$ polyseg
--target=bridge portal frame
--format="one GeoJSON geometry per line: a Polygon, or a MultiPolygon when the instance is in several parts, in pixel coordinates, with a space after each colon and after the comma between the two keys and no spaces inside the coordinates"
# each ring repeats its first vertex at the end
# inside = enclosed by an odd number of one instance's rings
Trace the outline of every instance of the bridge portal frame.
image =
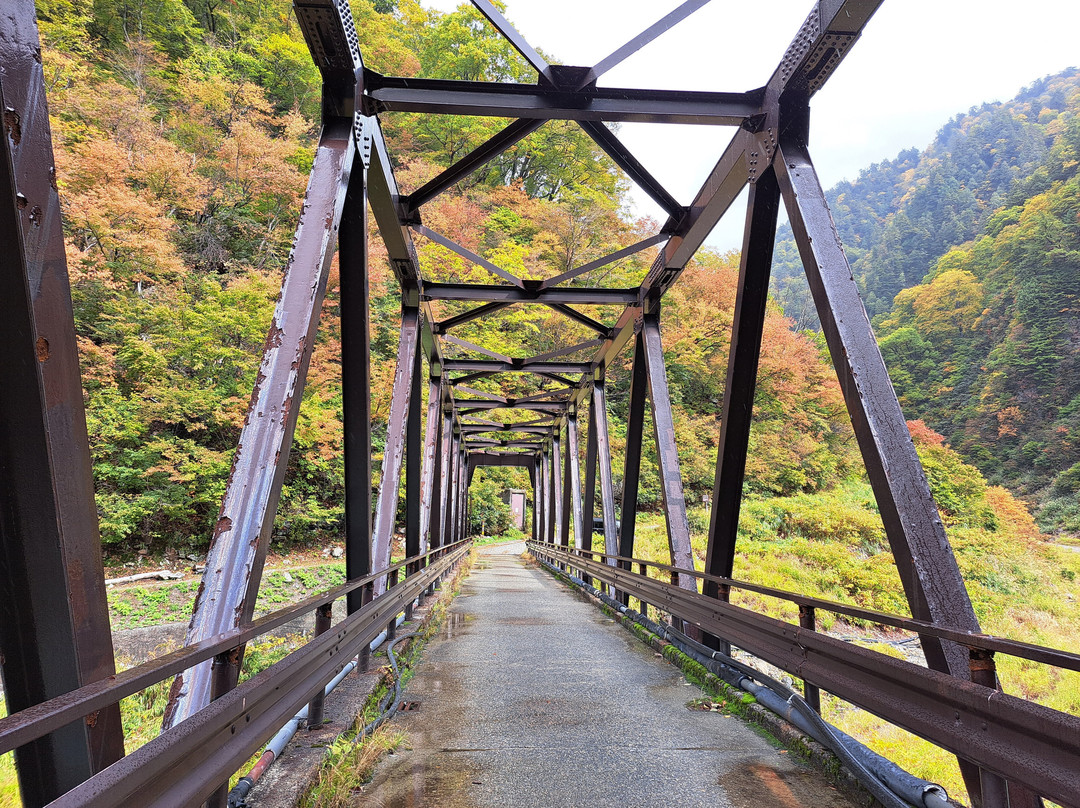
{"type": "MultiPolygon", "coordinates": [[[[489,0],[472,3],[537,72],[536,86],[393,79],[365,69],[347,0],[296,0],[296,15],[323,79],[322,128],[303,212],[217,526],[187,641],[194,645],[250,622],[289,453],[333,252],[341,246],[347,569],[351,580],[388,567],[402,467],[406,473],[406,550],[453,545],[468,532],[467,482],[485,454],[518,455],[533,479],[537,509],[533,537],[568,547],[571,524],[577,549],[591,550],[597,471],[607,564],[632,557],[645,406],[652,413],[673,571],[680,590],[694,589],[688,527],[663,359],[660,300],[744,188],[750,187],[706,562],[704,595],[723,602],[734,554],[772,245],[780,202],[787,210],[913,618],[960,635],[980,631],[854,282],[807,147],[810,103],[855,42],[882,0],[818,0],[767,85],[747,93],[688,93],[598,88],[597,78],[707,2],[690,0],[592,67],[552,65],[536,52],[489,0]],[[544,281],[519,278],[422,225],[422,206],[552,119],[573,120],[669,215],[657,235],[544,281]],[[506,128],[411,194],[400,193],[377,116],[397,111],[513,116],[506,128]],[[367,215],[370,206],[402,291],[402,321],[387,444],[372,517],[367,215]],[[680,205],[603,123],[622,120],[731,126],[737,131],[691,204],[680,205]],[[451,329],[516,304],[545,306],[598,335],[594,341],[541,356],[509,357],[450,336],[451,329]],[[634,354],[631,410],[620,523],[617,530],[605,388],[606,369],[632,341],[634,354]],[[478,285],[428,283],[422,275],[413,233],[442,244],[482,267],[502,283],[478,285]],[[659,244],[655,261],[638,289],[617,290],[565,285],[600,265],[659,244]],[[562,386],[513,399],[468,390],[470,380],[515,372],[562,386]],[[508,408],[536,416],[522,438],[483,439],[477,413],[508,408]],[[589,409],[584,510],[578,493],[576,415],[589,409]],[[432,314],[436,299],[481,303],[439,322],[432,314]],[[577,309],[577,305],[622,306],[613,326],[577,309]],[[427,431],[422,437],[423,366],[428,368],[427,431]],[[447,358],[449,345],[486,358],[447,358]],[[595,347],[588,361],[560,359],[595,347]]],[[[4,522],[5,584],[22,597],[24,635],[0,634],[6,675],[57,640],[42,630],[47,610],[39,600],[70,595],[89,606],[76,614],[100,648],[91,661],[75,631],[62,632],[60,651],[82,667],[61,689],[76,686],[111,666],[102,584],[85,439],[78,436],[82,409],[70,322],[70,299],[60,275],[58,207],[51,175],[19,172],[19,157],[36,145],[38,168],[51,164],[43,104],[24,116],[15,98],[44,99],[39,69],[4,74],[3,228],[25,251],[5,258],[3,282],[14,290],[10,329],[18,340],[19,394],[38,392],[20,440],[5,438],[0,466],[29,462],[39,477],[0,493],[5,513],[26,514],[24,503],[65,478],[51,462],[74,463],[79,478],[52,507],[57,523],[65,506],[82,512],[81,528],[59,535],[60,552],[24,563],[46,527],[26,521],[4,522]],[[34,238],[43,222],[48,225],[55,308],[38,319],[34,238]],[[55,401],[67,406],[74,430],[41,452],[58,434],[47,421],[55,401]],[[33,339],[42,324],[59,327],[57,344],[33,339]],[[84,578],[68,575],[77,555],[84,578]],[[64,370],[51,388],[49,367],[64,370]]],[[[213,691],[208,662],[177,677],[164,728],[176,728],[235,682],[213,691]]],[[[34,62],[33,0],[15,0],[16,13],[0,17],[0,56],[20,70],[34,62]]],[[[961,760],[972,801],[977,806],[1037,805],[1033,792],[961,760]]],[[[938,632],[920,635],[930,668],[968,682],[972,674],[964,646],[938,632]]],[[[84,769],[98,769],[117,753],[115,728],[100,724],[112,751],[97,753],[92,731],[72,749],[84,769]]],[[[27,793],[60,793],[65,775],[19,762],[27,793]]],[[[385,576],[348,595],[353,614],[386,586],[385,576]]]]}

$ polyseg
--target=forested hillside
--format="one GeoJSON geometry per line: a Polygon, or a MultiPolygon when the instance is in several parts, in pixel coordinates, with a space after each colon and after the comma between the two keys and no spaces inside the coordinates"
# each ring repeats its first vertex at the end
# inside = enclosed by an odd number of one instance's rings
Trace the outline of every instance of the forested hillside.
{"type": "MultiPolygon", "coordinates": [[[[837,223],[881,341],[885,357],[908,417],[924,419],[994,482],[1004,485],[1040,506],[1040,522],[1046,530],[1080,531],[1080,265],[1080,185],[1080,73],[1073,70],[1035,82],[1007,104],[986,104],[950,121],[925,151],[910,150],[863,171],[856,181],[840,183],[828,193],[837,223]]],[[[786,312],[808,328],[817,327],[788,228],[780,233],[774,286],[786,312]]]]}
{"type": "MultiPolygon", "coordinates": [[[[107,547],[205,547],[219,503],[311,163],[319,83],[287,1],[234,3],[115,0],[39,0],[38,9],[44,44],[103,534],[107,547]]],[[[584,133],[570,122],[553,122],[424,211],[426,224],[521,276],[547,277],[639,240],[658,226],[653,221],[633,221],[625,215],[625,179],[584,133]]],[[[826,489],[857,467],[842,402],[819,347],[773,310],[769,316],[749,489],[756,494],[783,494],[826,489]]],[[[665,309],[664,324],[687,487],[697,499],[711,488],[737,258],[706,253],[699,256],[665,309]]],[[[393,5],[353,2],[368,64],[375,70],[452,78],[528,79],[528,71],[502,39],[469,11],[440,15],[406,0],[393,5]]],[[[279,540],[334,538],[343,527],[336,279],[332,279],[277,526],[279,540]]],[[[383,122],[399,159],[397,178],[407,191],[498,129],[500,121],[398,115],[383,122]]],[[[539,354],[592,337],[553,312],[516,309],[505,322],[473,321],[458,336],[499,351],[522,342],[539,354]]],[[[398,302],[377,246],[373,263],[376,426],[384,426],[394,357],[398,302]]],[[[481,271],[435,243],[420,243],[426,276],[447,281],[481,271]]],[[[583,284],[629,286],[641,281],[651,257],[643,253],[576,279],[583,284]]],[[[610,381],[618,483],[628,374],[616,367],[610,381]]],[[[655,473],[646,470],[641,504],[659,504],[655,473]]]]}

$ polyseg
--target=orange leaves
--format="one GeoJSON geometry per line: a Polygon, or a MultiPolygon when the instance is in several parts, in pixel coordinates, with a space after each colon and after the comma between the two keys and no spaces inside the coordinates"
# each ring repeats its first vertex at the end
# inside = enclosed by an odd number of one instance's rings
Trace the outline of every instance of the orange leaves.
{"type": "Polygon", "coordinates": [[[908,428],[913,440],[918,444],[939,447],[945,446],[945,440],[943,436],[925,424],[924,420],[920,420],[907,421],[908,428]]]}

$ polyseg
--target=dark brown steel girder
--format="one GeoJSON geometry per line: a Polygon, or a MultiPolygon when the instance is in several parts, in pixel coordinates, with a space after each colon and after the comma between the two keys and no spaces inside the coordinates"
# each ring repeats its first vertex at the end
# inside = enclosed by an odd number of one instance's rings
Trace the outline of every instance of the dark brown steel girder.
{"type": "MultiPolygon", "coordinates": [[[[0,110],[3,114],[0,155],[0,284],[3,392],[0,396],[0,660],[8,712],[20,711],[115,673],[83,396],[42,63],[32,0],[14,0],[0,14],[0,110]]],[[[117,702],[103,704],[93,721],[76,721],[16,750],[16,764],[23,801],[28,806],[43,805],[124,756],[124,739],[117,702]]]]}

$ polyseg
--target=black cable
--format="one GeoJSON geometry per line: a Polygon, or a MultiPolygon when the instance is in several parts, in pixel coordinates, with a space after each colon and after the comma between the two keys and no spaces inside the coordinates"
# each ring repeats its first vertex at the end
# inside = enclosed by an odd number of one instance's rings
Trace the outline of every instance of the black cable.
{"type": "Polygon", "coordinates": [[[402,679],[396,657],[394,653],[394,648],[399,642],[412,637],[419,636],[420,632],[411,632],[398,636],[387,645],[387,652],[395,681],[393,690],[386,695],[379,703],[380,715],[366,726],[362,728],[353,740],[354,744],[360,743],[365,737],[373,732],[398,712],[401,703],[402,691],[402,679]],[[393,695],[393,700],[387,708],[385,699],[393,695]]]}

